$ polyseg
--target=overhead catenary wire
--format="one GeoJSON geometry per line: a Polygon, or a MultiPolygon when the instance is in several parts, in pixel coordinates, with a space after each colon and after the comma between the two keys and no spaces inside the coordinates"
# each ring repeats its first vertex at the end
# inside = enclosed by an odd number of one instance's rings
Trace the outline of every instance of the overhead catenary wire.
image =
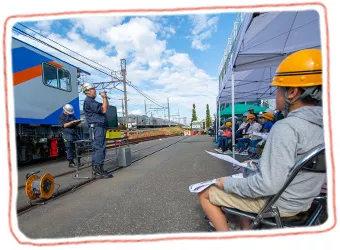
{"type": "Polygon", "coordinates": [[[47,37],[36,31],[35,30],[28,27],[20,23],[17,24],[20,25],[29,30],[50,41],[51,41],[68,50],[71,51],[76,54],[83,58],[88,60],[100,66],[109,70],[111,71],[109,72],[113,72],[117,73],[120,71],[115,71],[107,67],[92,60],[80,54],[75,51],[70,49],[63,45],[55,41],[54,40],[47,37]]]}
{"type": "Polygon", "coordinates": [[[19,29],[15,27],[12,28],[12,29],[17,32],[34,40],[49,47],[54,49],[59,52],[68,56],[90,67],[108,76],[112,77],[112,75],[111,74],[104,71],[100,69],[99,69],[92,65],[77,58],[55,47],[27,33],[26,32],[19,29]]]}
{"type": "Polygon", "coordinates": [[[134,85],[130,82],[128,83],[127,84],[133,88],[147,99],[151,102],[160,107],[165,109],[167,108],[159,104],[155,101],[150,98],[152,97],[150,97],[140,90],[134,85]]]}

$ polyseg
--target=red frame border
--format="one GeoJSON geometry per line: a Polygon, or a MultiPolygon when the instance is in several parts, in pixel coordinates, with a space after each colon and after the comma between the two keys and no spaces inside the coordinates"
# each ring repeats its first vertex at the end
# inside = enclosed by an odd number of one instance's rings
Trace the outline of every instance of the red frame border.
{"type": "Polygon", "coordinates": [[[309,234],[314,234],[327,232],[333,229],[337,223],[336,207],[335,168],[333,150],[333,139],[331,118],[330,83],[330,62],[329,39],[329,34],[327,8],[323,3],[317,2],[308,2],[304,3],[282,4],[264,4],[254,5],[232,6],[219,6],[197,7],[153,9],[134,9],[86,11],[74,11],[43,14],[32,14],[14,15],[7,17],[4,23],[3,43],[4,53],[4,81],[6,120],[6,127],[7,149],[9,172],[9,196],[8,215],[10,232],[17,242],[22,245],[41,246],[75,245],[91,243],[127,243],[150,242],[185,240],[205,240],[251,238],[262,238],[280,236],[300,235],[309,234]],[[12,181],[12,170],[10,136],[8,105],[7,73],[6,70],[7,69],[6,40],[7,24],[10,19],[17,18],[55,16],[69,15],[74,14],[85,14],[126,13],[135,12],[139,13],[152,12],[177,12],[186,11],[209,10],[243,9],[270,7],[284,7],[305,6],[309,6],[314,5],[321,6],[324,10],[325,14],[324,16],[326,27],[326,36],[327,68],[327,86],[328,108],[330,143],[330,148],[331,166],[333,173],[332,184],[333,198],[333,208],[334,224],[329,228],[311,232],[306,231],[302,232],[296,232],[256,235],[246,235],[214,236],[187,236],[165,237],[150,239],[126,239],[98,240],[92,240],[70,241],[51,243],[37,243],[26,241],[21,241],[14,232],[11,218],[13,182],[12,181]]]}

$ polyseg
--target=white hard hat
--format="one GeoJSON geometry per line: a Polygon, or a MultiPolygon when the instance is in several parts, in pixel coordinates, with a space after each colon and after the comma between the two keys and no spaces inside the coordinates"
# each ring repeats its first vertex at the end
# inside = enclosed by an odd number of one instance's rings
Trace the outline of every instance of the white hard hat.
{"type": "Polygon", "coordinates": [[[63,106],[63,110],[69,114],[74,114],[74,109],[72,105],[68,104],[67,104],[63,106]]]}
{"type": "Polygon", "coordinates": [[[84,85],[83,83],[82,89],[83,87],[83,92],[87,92],[85,91],[95,88],[93,84],[91,83],[85,83],[84,85]]]}
{"type": "Polygon", "coordinates": [[[243,117],[247,117],[249,114],[249,112],[245,112],[244,114],[243,112],[243,117]]]}

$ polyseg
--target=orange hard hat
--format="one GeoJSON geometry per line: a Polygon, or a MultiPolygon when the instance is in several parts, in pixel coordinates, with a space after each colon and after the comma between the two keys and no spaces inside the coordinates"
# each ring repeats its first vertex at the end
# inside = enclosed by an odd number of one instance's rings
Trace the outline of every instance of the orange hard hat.
{"type": "Polygon", "coordinates": [[[229,128],[233,125],[232,124],[231,122],[226,122],[226,127],[229,128]]]}
{"type": "Polygon", "coordinates": [[[247,120],[251,119],[255,119],[255,115],[254,114],[250,114],[247,116],[247,120]]]}
{"type": "Polygon", "coordinates": [[[282,61],[278,68],[271,84],[271,86],[294,87],[310,87],[315,86],[322,85],[322,60],[321,51],[317,49],[307,49],[298,51],[290,55],[282,61]]]}
{"type": "Polygon", "coordinates": [[[269,112],[265,112],[262,116],[262,117],[271,121],[275,120],[274,119],[274,115],[273,114],[269,112]]]}

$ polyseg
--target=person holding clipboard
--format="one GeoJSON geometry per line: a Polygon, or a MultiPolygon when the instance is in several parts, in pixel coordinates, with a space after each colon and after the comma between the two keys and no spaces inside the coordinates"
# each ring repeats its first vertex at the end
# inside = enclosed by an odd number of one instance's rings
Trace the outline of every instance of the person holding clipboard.
{"type": "Polygon", "coordinates": [[[77,120],[75,116],[74,115],[74,109],[72,105],[71,104],[67,104],[63,106],[63,111],[61,115],[60,115],[58,119],[59,123],[62,127],[63,132],[62,132],[66,150],[67,158],[67,159],[69,163],[69,167],[76,167],[76,166],[73,160],[74,156],[73,153],[73,149],[74,141],[80,140],[79,136],[77,134],[77,126],[82,122],[81,120],[77,120]]]}

